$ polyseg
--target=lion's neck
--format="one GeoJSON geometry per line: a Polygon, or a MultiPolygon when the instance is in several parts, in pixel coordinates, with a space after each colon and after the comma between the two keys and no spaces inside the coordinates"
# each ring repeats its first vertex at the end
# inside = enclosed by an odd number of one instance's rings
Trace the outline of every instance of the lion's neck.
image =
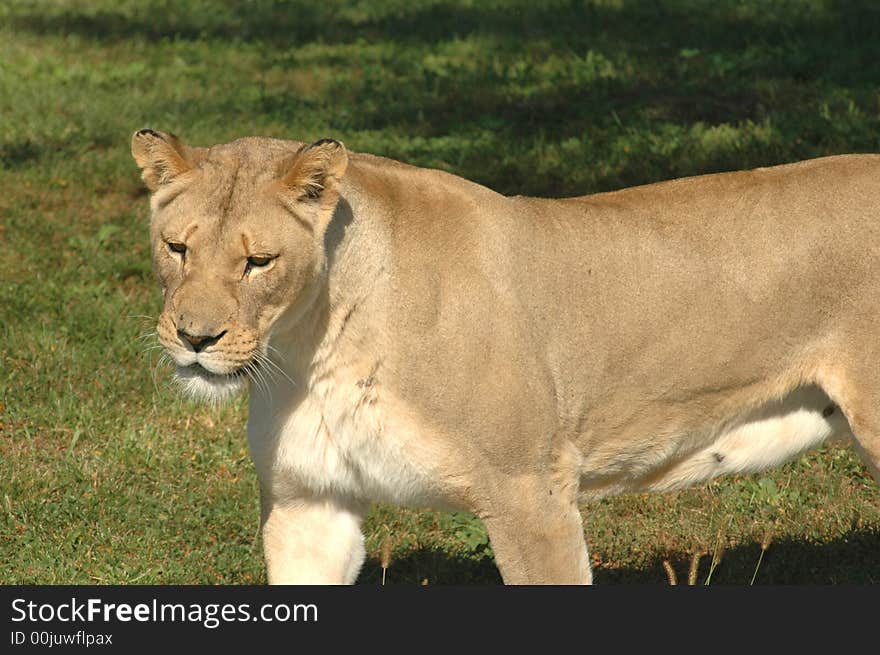
{"type": "Polygon", "coordinates": [[[384,303],[387,274],[384,228],[377,219],[382,210],[363,188],[351,183],[345,190],[325,236],[326,265],[311,305],[297,322],[273,339],[272,346],[285,355],[285,367],[292,378],[310,387],[316,380],[341,373],[367,377],[376,371],[378,357],[376,346],[382,331],[381,322],[387,311],[384,303]]]}

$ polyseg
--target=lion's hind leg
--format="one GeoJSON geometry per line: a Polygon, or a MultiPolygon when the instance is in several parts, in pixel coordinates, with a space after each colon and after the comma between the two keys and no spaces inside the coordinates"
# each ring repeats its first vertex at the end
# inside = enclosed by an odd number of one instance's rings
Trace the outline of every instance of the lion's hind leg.
{"type": "Polygon", "coordinates": [[[874,479],[880,484],[880,358],[867,357],[858,362],[852,361],[841,366],[827,367],[824,371],[820,383],[834,400],[848,423],[855,448],[865,463],[874,479]]]}

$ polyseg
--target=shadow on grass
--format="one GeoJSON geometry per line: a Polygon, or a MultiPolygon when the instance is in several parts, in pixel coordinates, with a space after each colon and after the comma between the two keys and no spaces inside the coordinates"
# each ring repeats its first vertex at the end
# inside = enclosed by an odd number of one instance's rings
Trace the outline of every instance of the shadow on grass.
{"type": "MultiPolygon", "coordinates": [[[[227,106],[231,99],[215,96],[214,105],[199,107],[199,114],[249,112],[294,127],[304,112],[326,116],[326,123],[347,134],[388,130],[411,137],[457,137],[450,153],[431,141],[422,154],[384,140],[380,154],[449,169],[505,193],[552,196],[575,195],[692,174],[768,165],[842,151],[872,151],[880,145],[876,112],[877,62],[880,58],[880,5],[870,0],[832,0],[822,4],[678,0],[630,1],[617,6],[571,1],[540,3],[520,1],[459,4],[452,2],[280,2],[272,1],[218,3],[210,12],[200,3],[170,5],[156,0],[101,9],[78,5],[18,9],[8,17],[13,29],[43,35],[69,34],[104,43],[131,39],[205,41],[262,46],[262,68],[340,66],[346,71],[317,98],[306,98],[284,85],[264,89],[251,106],[227,106]],[[700,135],[663,132],[661,125],[735,124],[768,122],[771,136],[757,144],[747,141],[718,146],[699,142],[700,135]],[[354,51],[312,53],[302,62],[297,49],[305,45],[354,44],[354,51]],[[435,65],[430,58],[445,47],[472,54],[435,65]],[[361,58],[362,49],[377,44],[394,52],[375,61],[361,58]],[[565,140],[581,141],[574,149],[546,155],[565,140]],[[485,40],[472,52],[460,44],[474,36],[485,40]],[[598,161],[609,170],[582,174],[598,161]]],[[[29,155],[11,151],[9,159],[29,155]]]]}
{"type": "MultiPolygon", "coordinates": [[[[409,6],[377,0],[364,3],[284,3],[273,0],[225,2],[208,11],[197,3],[170,8],[167,2],[155,0],[133,4],[128,11],[66,4],[54,8],[37,5],[11,13],[9,20],[14,29],[42,35],[74,35],[99,41],[156,40],[212,40],[271,44],[277,51],[310,43],[394,43],[431,45],[476,35],[492,37],[498,51],[521,52],[539,43],[546,52],[582,54],[585,49],[597,47],[640,55],[697,58],[701,53],[734,54],[750,51],[742,62],[752,75],[783,74],[796,81],[831,76],[843,83],[876,82],[875,58],[880,51],[880,6],[872,0],[831,0],[812,10],[800,3],[778,3],[695,0],[629,1],[617,6],[576,1],[539,3],[521,0],[467,4],[414,2],[409,6]]],[[[735,70],[735,59],[727,65],[735,70]]]]}
{"type": "MultiPolygon", "coordinates": [[[[618,41],[640,51],[660,46],[670,49],[682,46],[715,48],[740,47],[756,42],[796,40],[816,45],[829,42],[852,46],[854,41],[880,38],[880,7],[871,0],[832,0],[812,9],[802,3],[778,3],[702,0],[633,0],[619,4],[566,1],[537,3],[521,0],[458,4],[454,2],[412,2],[408,6],[397,2],[281,2],[277,0],[241,0],[217,4],[211,12],[199,3],[170,5],[163,0],[152,0],[136,3],[120,3],[112,9],[67,4],[52,8],[38,5],[12,14],[12,26],[40,34],[74,34],[98,40],[155,39],[262,41],[296,46],[307,42],[342,43],[359,39],[435,43],[477,33],[498,36],[508,40],[539,39],[588,43],[598,38],[618,41]]],[[[840,56],[847,59],[854,48],[841,49],[840,56]]],[[[866,75],[864,70],[851,69],[853,75],[866,75]]]]}
{"type": "MultiPolygon", "coordinates": [[[[502,584],[502,579],[491,557],[476,558],[464,556],[455,557],[440,549],[422,549],[414,551],[403,557],[393,559],[386,573],[386,584],[452,584],[477,585],[502,584]]],[[[370,557],[363,565],[357,584],[382,584],[382,569],[378,560],[370,557]]]]}
{"type": "MultiPolygon", "coordinates": [[[[869,531],[856,531],[844,537],[827,542],[817,543],[787,539],[771,543],[761,559],[760,544],[742,545],[724,552],[711,577],[710,584],[748,585],[754,574],[755,584],[770,585],[821,584],[880,584],[880,533],[869,531]]],[[[669,584],[662,564],[663,558],[656,558],[645,570],[596,568],[595,579],[598,584],[629,583],[669,584]]],[[[690,557],[670,557],[669,561],[676,572],[679,584],[686,584],[690,562],[690,557]]],[[[700,584],[704,583],[709,575],[712,562],[709,555],[701,559],[697,579],[700,584]]]]}
{"type": "MultiPolygon", "coordinates": [[[[714,585],[748,585],[754,575],[756,585],[779,585],[880,584],[880,533],[868,531],[856,531],[843,538],[823,543],[812,543],[794,540],[783,540],[770,544],[758,566],[761,550],[758,544],[744,545],[725,551],[713,572],[710,583],[714,585]]],[[[421,550],[391,562],[386,574],[386,584],[420,584],[425,580],[430,584],[501,584],[501,577],[491,558],[475,559],[451,556],[439,550],[421,550]]],[[[668,579],[662,564],[664,558],[658,557],[643,569],[594,567],[594,583],[599,584],[668,584],[668,579]]],[[[382,571],[378,561],[371,558],[365,563],[358,584],[381,584],[382,571]]],[[[669,557],[681,586],[687,584],[690,557],[669,557]]],[[[705,556],[700,561],[698,583],[703,585],[710,573],[711,557],[705,556]]]]}

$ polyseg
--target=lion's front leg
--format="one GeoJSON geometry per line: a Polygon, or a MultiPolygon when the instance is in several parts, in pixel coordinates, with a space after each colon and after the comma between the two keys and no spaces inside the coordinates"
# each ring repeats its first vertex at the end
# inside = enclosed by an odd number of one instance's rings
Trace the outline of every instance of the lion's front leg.
{"type": "Polygon", "coordinates": [[[279,502],[263,494],[262,531],[269,584],[354,584],[365,557],[365,553],[361,524],[365,508],[333,498],[301,498],[279,502]]]}

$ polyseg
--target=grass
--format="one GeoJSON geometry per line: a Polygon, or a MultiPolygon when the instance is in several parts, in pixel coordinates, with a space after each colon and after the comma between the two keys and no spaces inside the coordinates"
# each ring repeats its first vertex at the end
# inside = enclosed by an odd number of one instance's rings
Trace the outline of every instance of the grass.
{"type": "MultiPolygon", "coordinates": [[[[215,411],[178,398],[156,356],[140,339],[161,307],[148,261],[147,200],[127,148],[131,132],[145,125],[176,132],[196,146],[252,134],[305,139],[334,135],[351,147],[461,174],[505,193],[576,195],[685,175],[773,164],[840,152],[880,151],[880,9],[875,2],[832,0],[684,0],[572,2],[381,0],[316,3],[98,0],[43,2],[8,1],[0,9],[0,561],[2,583],[259,583],[265,580],[258,533],[258,492],[244,437],[245,401],[215,411]]],[[[880,492],[848,448],[826,448],[763,476],[721,480],[683,493],[610,499],[583,507],[597,582],[666,582],[665,560],[683,581],[696,554],[702,557],[693,579],[701,583],[867,583],[880,581],[880,492]]],[[[378,585],[384,573],[388,583],[493,583],[499,580],[484,529],[472,516],[377,506],[365,526],[369,556],[360,581],[378,585]]]]}

